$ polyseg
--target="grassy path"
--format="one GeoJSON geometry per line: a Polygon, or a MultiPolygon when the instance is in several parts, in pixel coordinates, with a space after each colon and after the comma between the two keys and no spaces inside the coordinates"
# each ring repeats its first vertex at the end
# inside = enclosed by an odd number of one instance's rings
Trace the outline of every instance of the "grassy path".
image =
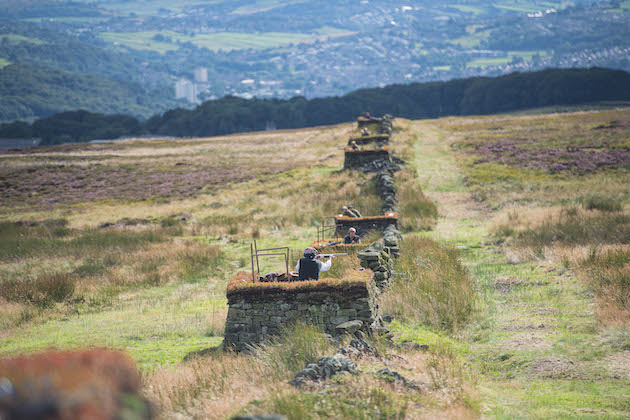
{"type": "Polygon", "coordinates": [[[600,328],[595,317],[593,295],[564,268],[537,263],[509,264],[500,247],[490,244],[488,237],[491,215],[473,200],[464,183],[464,179],[449,146],[448,134],[431,121],[413,123],[418,139],[414,148],[419,176],[426,194],[439,204],[440,216],[438,224],[431,237],[460,247],[465,262],[478,281],[481,296],[478,311],[469,327],[452,341],[453,349],[466,359],[475,377],[482,404],[480,408],[483,417],[502,418],[548,418],[552,417],[623,418],[630,416],[630,383],[628,351],[622,351],[630,342],[627,331],[600,328]]]}

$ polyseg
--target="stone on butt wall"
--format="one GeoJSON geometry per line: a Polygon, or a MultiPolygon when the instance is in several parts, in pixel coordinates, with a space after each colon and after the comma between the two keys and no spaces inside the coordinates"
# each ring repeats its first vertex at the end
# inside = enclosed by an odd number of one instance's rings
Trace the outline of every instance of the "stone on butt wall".
{"type": "Polygon", "coordinates": [[[375,242],[365,249],[359,252],[357,255],[361,262],[361,266],[374,271],[374,278],[378,287],[382,289],[388,285],[389,281],[393,274],[393,258],[399,256],[399,242],[402,237],[400,233],[394,225],[389,225],[384,233],[384,240],[375,242]]]}
{"type": "Polygon", "coordinates": [[[344,155],[344,169],[350,169],[363,170],[364,167],[369,166],[374,162],[378,162],[383,161],[387,162],[391,161],[389,151],[385,148],[377,148],[379,149],[358,150],[346,149],[344,155]]]}
{"type": "Polygon", "coordinates": [[[376,297],[379,292],[373,280],[363,286],[354,286],[350,289],[307,290],[289,293],[243,293],[228,295],[229,306],[224,335],[224,345],[236,351],[243,351],[271,336],[280,334],[284,328],[296,322],[313,323],[327,333],[334,336],[338,334],[336,327],[351,320],[358,320],[362,322],[361,330],[369,334],[372,328],[380,326],[380,319],[376,297]]]}

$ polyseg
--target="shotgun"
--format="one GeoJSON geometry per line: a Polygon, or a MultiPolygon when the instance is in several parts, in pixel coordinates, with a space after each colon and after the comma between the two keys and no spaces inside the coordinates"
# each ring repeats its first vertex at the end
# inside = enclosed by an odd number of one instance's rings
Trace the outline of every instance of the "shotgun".
{"type": "Polygon", "coordinates": [[[336,257],[347,256],[347,253],[335,253],[333,254],[318,254],[316,258],[332,257],[336,257]]]}

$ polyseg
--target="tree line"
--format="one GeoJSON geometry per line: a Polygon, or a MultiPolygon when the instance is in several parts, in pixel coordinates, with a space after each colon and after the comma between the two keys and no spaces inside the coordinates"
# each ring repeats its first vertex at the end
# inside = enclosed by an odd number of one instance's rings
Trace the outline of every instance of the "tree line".
{"type": "Polygon", "coordinates": [[[44,145],[149,134],[181,137],[221,135],[240,132],[264,130],[270,127],[285,129],[334,124],[350,121],[366,110],[374,115],[390,114],[408,119],[433,118],[452,115],[482,115],[549,106],[574,105],[606,101],[630,101],[630,72],[598,68],[585,69],[550,69],[528,73],[515,73],[494,78],[478,77],[439,82],[390,85],[382,88],[361,89],[343,96],[311,99],[296,97],[287,100],[271,99],[246,99],[230,96],[205,102],[192,110],[177,108],[154,116],[143,122],[129,116],[96,114],[85,111],[65,112],[38,120],[31,124],[20,122],[0,125],[0,138],[42,138],[44,145]]]}

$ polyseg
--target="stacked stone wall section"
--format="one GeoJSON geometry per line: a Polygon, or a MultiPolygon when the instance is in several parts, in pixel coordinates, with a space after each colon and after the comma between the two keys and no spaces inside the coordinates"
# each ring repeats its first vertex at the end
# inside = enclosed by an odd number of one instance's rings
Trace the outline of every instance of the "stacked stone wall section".
{"type": "Polygon", "coordinates": [[[391,162],[389,151],[385,148],[377,148],[379,149],[359,150],[351,150],[346,149],[344,153],[344,169],[351,169],[362,170],[364,167],[369,166],[377,162],[391,162]]]}
{"type": "Polygon", "coordinates": [[[351,320],[362,320],[362,330],[368,334],[380,318],[377,301],[378,290],[373,281],[363,287],[355,286],[349,290],[301,291],[289,293],[276,293],[266,294],[257,292],[232,294],[228,299],[229,306],[224,337],[224,344],[235,351],[243,351],[273,335],[278,335],[288,326],[299,321],[315,325],[327,333],[334,336],[338,333],[335,327],[351,320]]]}

